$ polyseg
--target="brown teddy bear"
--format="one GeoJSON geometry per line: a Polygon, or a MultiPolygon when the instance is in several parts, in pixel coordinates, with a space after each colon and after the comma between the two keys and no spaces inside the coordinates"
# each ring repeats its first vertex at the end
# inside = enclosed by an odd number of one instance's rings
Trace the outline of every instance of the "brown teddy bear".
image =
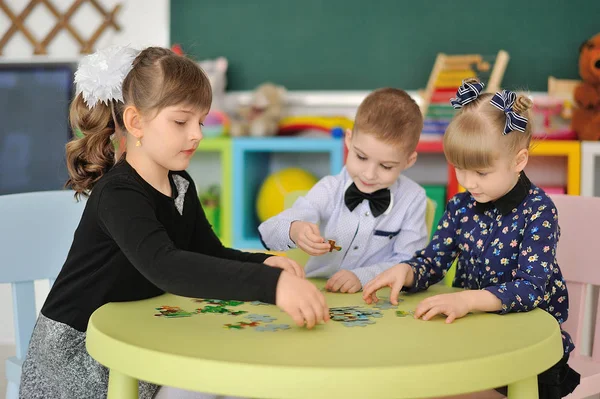
{"type": "Polygon", "coordinates": [[[600,140],[600,33],[583,43],[580,49],[579,64],[579,72],[583,82],[577,86],[574,92],[574,98],[578,108],[573,109],[572,128],[577,134],[580,140],[600,140]]]}
{"type": "Polygon", "coordinates": [[[250,104],[239,107],[237,111],[237,115],[232,118],[230,133],[233,137],[250,135],[259,137],[264,136],[271,136],[276,134],[278,130],[279,122],[282,116],[285,100],[286,90],[284,87],[275,85],[271,83],[266,83],[259,86],[254,92],[250,104]]]}

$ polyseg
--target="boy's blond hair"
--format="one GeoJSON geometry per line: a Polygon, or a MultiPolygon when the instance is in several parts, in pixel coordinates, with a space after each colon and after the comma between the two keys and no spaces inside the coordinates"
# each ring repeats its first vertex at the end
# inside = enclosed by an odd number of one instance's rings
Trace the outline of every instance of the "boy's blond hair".
{"type": "Polygon", "coordinates": [[[419,108],[415,101],[403,90],[392,88],[382,88],[372,92],[363,100],[358,109],[355,120],[354,131],[363,134],[369,134],[386,143],[401,146],[409,154],[415,151],[423,128],[423,119],[419,108]]]}
{"type": "Polygon", "coordinates": [[[529,98],[523,95],[518,96],[512,109],[518,114],[527,118],[528,122],[524,132],[512,131],[503,135],[507,117],[503,110],[498,109],[489,102],[494,95],[490,93],[484,93],[461,109],[448,126],[443,138],[444,153],[449,163],[460,169],[471,170],[486,169],[491,167],[494,161],[505,155],[514,156],[522,149],[529,149],[532,135],[532,126],[530,109],[532,102],[529,98]]]}

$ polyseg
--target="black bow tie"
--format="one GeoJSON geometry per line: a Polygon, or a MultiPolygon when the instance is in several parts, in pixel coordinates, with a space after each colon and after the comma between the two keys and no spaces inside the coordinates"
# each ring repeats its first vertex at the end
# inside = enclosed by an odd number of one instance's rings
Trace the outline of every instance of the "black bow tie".
{"type": "Polygon", "coordinates": [[[377,217],[382,214],[388,209],[391,199],[391,195],[389,189],[381,189],[370,194],[364,193],[359,190],[353,182],[346,191],[344,198],[345,203],[349,210],[352,211],[364,200],[368,200],[371,211],[374,217],[377,217]]]}

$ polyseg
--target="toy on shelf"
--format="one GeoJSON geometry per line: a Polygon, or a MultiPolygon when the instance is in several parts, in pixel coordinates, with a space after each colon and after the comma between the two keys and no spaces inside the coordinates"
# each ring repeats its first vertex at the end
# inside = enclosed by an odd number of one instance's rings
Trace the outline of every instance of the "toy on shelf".
{"type": "Polygon", "coordinates": [[[420,139],[425,141],[440,140],[455,112],[450,103],[450,99],[454,97],[458,88],[464,79],[475,77],[486,84],[486,92],[498,92],[509,58],[508,52],[501,50],[495,56],[487,57],[479,54],[461,55],[448,55],[440,52],[437,56],[425,90],[421,94],[421,110],[424,116],[424,128],[420,139]]]}
{"type": "Polygon", "coordinates": [[[263,222],[271,217],[276,215],[284,210],[284,200],[286,196],[295,191],[309,191],[317,181],[316,177],[302,169],[298,168],[286,168],[272,174],[265,179],[259,190],[256,205],[257,216],[260,222],[263,222]]]}
{"type": "Polygon", "coordinates": [[[228,67],[228,60],[223,57],[218,57],[214,59],[208,59],[199,61],[198,64],[202,69],[204,71],[210,82],[212,91],[212,98],[211,110],[223,111],[224,107],[224,100],[227,83],[227,79],[226,75],[228,67]]]}
{"type": "Polygon", "coordinates": [[[228,60],[222,56],[217,58],[199,61],[198,63],[205,73],[210,81],[212,92],[212,100],[211,109],[204,122],[204,127],[202,130],[205,137],[217,137],[229,135],[230,121],[228,115],[223,112],[224,106],[225,91],[227,82],[226,75],[228,67],[228,60]]]}
{"type": "Polygon", "coordinates": [[[225,113],[218,110],[211,110],[204,120],[204,125],[202,129],[203,136],[208,138],[215,137],[225,136],[229,134],[230,124],[229,117],[225,113]]]}
{"type": "Polygon", "coordinates": [[[556,140],[571,140],[576,139],[576,133],[571,129],[570,122],[565,116],[569,114],[566,112],[567,103],[564,99],[548,96],[538,96],[535,99],[532,111],[534,115],[533,120],[533,138],[544,138],[556,140]]]}
{"type": "Polygon", "coordinates": [[[176,54],[182,56],[184,55],[184,53],[181,45],[176,43],[171,46],[171,50],[176,54]]]}
{"type": "Polygon", "coordinates": [[[586,140],[595,141],[600,139],[600,33],[583,43],[580,49],[579,62],[579,73],[583,81],[575,89],[574,96],[577,107],[573,110],[572,127],[580,140],[586,140]]]}
{"type": "Polygon", "coordinates": [[[574,106],[574,92],[576,87],[581,83],[579,80],[567,79],[558,79],[552,76],[549,76],[548,81],[548,95],[553,98],[559,99],[563,101],[563,107],[561,115],[564,119],[572,119],[572,110],[574,106]]]}
{"type": "Polygon", "coordinates": [[[220,187],[216,185],[212,185],[205,191],[200,194],[199,198],[203,209],[207,219],[212,226],[214,231],[217,236],[219,236],[221,231],[220,220],[220,187]]]}
{"type": "Polygon", "coordinates": [[[236,137],[249,135],[259,137],[272,136],[277,133],[280,120],[283,114],[283,108],[285,104],[285,97],[287,92],[285,88],[271,83],[266,83],[259,86],[254,92],[250,104],[239,107],[236,115],[232,115],[230,132],[232,136],[236,137]]]}
{"type": "Polygon", "coordinates": [[[290,116],[282,118],[279,124],[278,135],[284,136],[295,135],[305,136],[317,134],[314,132],[320,132],[322,136],[327,137],[342,138],[345,130],[352,129],[354,122],[349,118],[341,116],[317,116],[303,115],[301,116],[290,116]]]}

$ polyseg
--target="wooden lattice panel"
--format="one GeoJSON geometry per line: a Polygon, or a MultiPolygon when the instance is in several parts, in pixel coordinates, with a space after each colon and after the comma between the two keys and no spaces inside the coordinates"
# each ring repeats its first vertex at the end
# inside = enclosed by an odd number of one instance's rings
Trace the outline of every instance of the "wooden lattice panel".
{"type": "Polygon", "coordinates": [[[54,4],[52,0],[31,0],[21,12],[17,14],[9,8],[5,0],[0,0],[0,8],[8,17],[13,22],[9,28],[0,39],[0,55],[2,55],[4,48],[16,32],[20,31],[24,35],[28,42],[32,45],[34,54],[39,55],[47,54],[47,48],[60,31],[64,29],[79,43],[81,54],[86,54],[91,53],[97,40],[106,29],[111,27],[118,31],[122,28],[116,23],[115,18],[117,12],[121,9],[121,4],[117,4],[111,11],[107,11],[97,0],[75,0],[65,12],[61,13],[54,4]],[[77,10],[86,2],[91,4],[96,11],[101,15],[103,21],[88,39],[83,38],[81,34],[70,24],[70,20],[77,10]],[[37,6],[44,6],[56,19],[56,23],[43,40],[38,40],[25,25],[25,21],[27,18],[37,6]]]}

